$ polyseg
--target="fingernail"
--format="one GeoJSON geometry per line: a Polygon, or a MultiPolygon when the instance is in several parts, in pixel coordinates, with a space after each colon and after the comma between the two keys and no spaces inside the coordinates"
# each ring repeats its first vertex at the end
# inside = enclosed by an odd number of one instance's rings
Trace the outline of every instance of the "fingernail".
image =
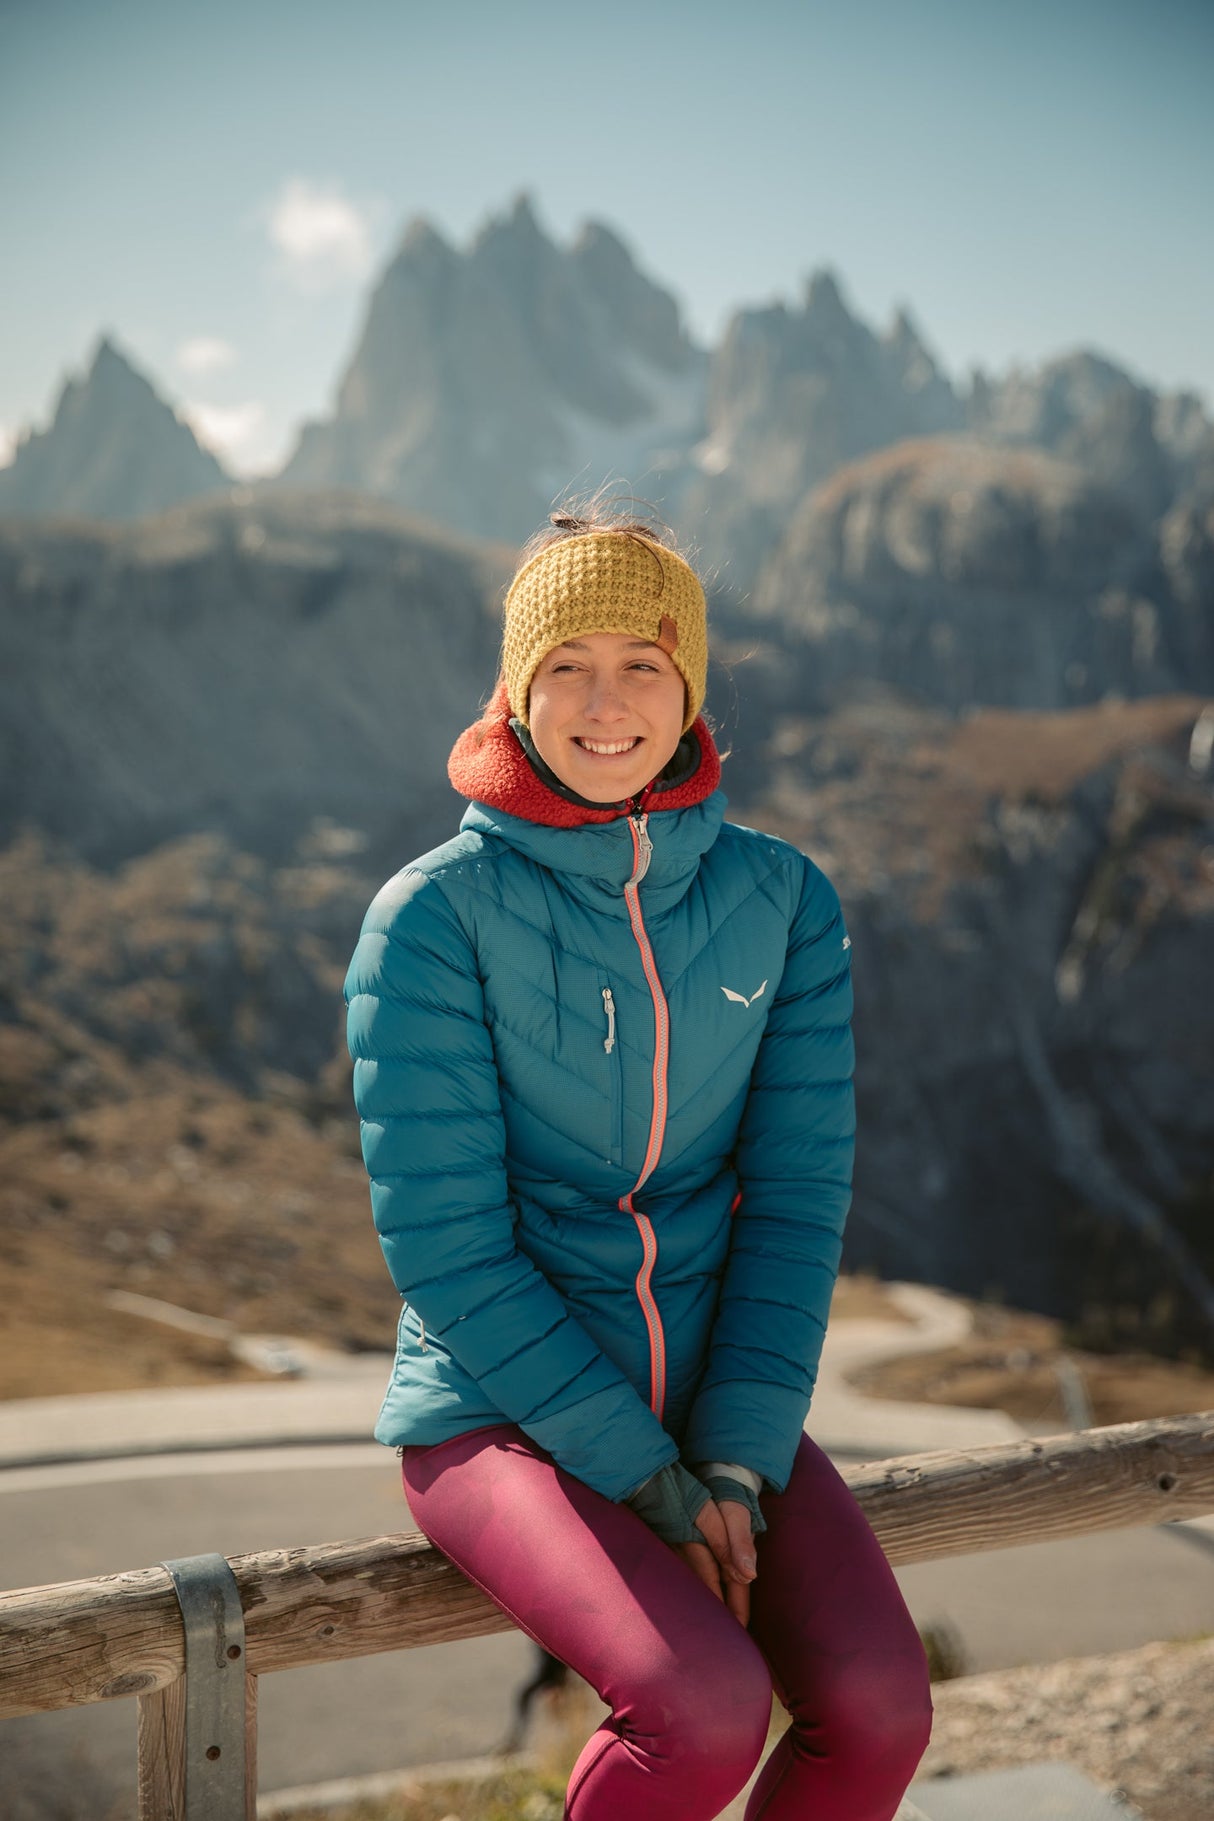
{"type": "Polygon", "coordinates": [[[756,1569],[756,1563],[755,1558],[748,1556],[744,1556],[741,1560],[742,1568],[749,1574],[753,1576],[756,1569]]]}

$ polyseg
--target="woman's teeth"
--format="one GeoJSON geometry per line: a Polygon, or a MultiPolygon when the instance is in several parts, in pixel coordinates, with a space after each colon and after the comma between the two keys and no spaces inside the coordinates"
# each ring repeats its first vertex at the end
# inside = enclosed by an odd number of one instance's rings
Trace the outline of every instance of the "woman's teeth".
{"type": "Polygon", "coordinates": [[[639,743],[638,736],[628,740],[612,742],[598,742],[583,738],[578,738],[576,743],[584,749],[594,754],[605,755],[612,755],[630,751],[639,743]]]}

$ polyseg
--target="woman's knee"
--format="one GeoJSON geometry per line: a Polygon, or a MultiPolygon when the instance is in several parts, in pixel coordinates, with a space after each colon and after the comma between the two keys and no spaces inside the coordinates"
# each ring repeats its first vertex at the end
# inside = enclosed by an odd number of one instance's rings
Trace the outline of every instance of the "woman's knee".
{"type": "Polygon", "coordinates": [[[722,1791],[721,1802],[728,1801],[746,1782],[761,1755],[771,1723],[772,1687],[769,1673],[758,1650],[741,1633],[740,1640],[746,1647],[714,1662],[690,1662],[673,1665],[646,1690],[636,1702],[625,1731],[639,1745],[642,1733],[650,1735],[643,1742],[674,1771],[694,1770],[696,1778],[711,1777],[722,1791]]]}
{"type": "Polygon", "coordinates": [[[815,1727],[821,1728],[830,1755],[848,1757],[874,1771],[887,1768],[891,1782],[908,1781],[928,1745],[932,1721],[932,1703],[926,1662],[909,1655],[876,1662],[860,1660],[827,1680],[825,1698],[814,1717],[815,1727]]]}

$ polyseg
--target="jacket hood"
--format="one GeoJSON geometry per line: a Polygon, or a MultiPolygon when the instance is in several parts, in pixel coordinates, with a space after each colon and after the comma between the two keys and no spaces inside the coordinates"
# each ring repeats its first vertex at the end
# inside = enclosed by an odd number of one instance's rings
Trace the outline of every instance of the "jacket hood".
{"type": "Polygon", "coordinates": [[[636,868],[631,813],[646,812],[652,853],[641,887],[647,909],[658,914],[683,897],[705,852],[713,845],[723,820],[727,797],[719,788],[721,761],[707,724],[698,716],[691,731],[699,750],[699,763],[690,775],[663,789],[659,779],[630,803],[595,808],[557,794],[535,771],[510,723],[510,710],[504,688],[499,687],[482,718],[458,739],[447,768],[454,788],[472,799],[460,823],[461,829],[501,839],[539,864],[561,874],[575,895],[594,908],[627,917],[623,889],[636,868]]]}

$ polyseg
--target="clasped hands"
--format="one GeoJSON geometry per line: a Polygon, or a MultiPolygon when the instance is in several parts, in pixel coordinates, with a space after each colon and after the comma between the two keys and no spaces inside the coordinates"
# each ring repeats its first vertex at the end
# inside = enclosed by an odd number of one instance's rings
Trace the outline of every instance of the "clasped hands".
{"type": "Polygon", "coordinates": [[[754,1537],[766,1528],[753,1486],[735,1475],[748,1472],[722,1463],[705,1463],[697,1475],[677,1461],[657,1472],[625,1501],[674,1550],[745,1628],[749,1621],[750,1585],[756,1574],[754,1537]]]}

